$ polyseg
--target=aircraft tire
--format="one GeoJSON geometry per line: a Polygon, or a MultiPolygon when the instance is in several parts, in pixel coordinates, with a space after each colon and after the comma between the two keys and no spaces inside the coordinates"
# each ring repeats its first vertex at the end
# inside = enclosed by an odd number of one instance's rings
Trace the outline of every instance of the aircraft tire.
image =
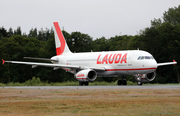
{"type": "Polygon", "coordinates": [[[117,85],[122,85],[123,83],[123,81],[122,80],[118,80],[117,83],[117,85]]]}
{"type": "Polygon", "coordinates": [[[144,83],[140,81],[137,81],[137,84],[140,86],[144,83]]]}
{"type": "Polygon", "coordinates": [[[79,80],[79,85],[82,86],[83,86],[84,82],[80,81],[79,80]]]}
{"type": "Polygon", "coordinates": [[[122,80],[122,84],[125,85],[127,85],[127,80],[123,79],[125,80],[122,80]]]}
{"type": "Polygon", "coordinates": [[[89,85],[89,82],[84,82],[84,85],[87,86],[89,85]]]}

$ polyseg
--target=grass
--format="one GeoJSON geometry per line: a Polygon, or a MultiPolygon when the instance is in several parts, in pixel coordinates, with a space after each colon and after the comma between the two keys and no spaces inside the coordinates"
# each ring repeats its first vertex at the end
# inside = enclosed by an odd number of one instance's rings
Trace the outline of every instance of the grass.
{"type": "Polygon", "coordinates": [[[160,116],[158,115],[169,116],[180,115],[179,109],[180,107],[180,89],[170,89],[166,90],[162,89],[157,90],[141,89],[142,90],[136,89],[87,89],[89,90],[83,89],[51,89],[14,89],[0,88],[0,115],[13,116],[29,116],[33,115],[44,116],[55,116],[60,115],[64,116],[69,115],[74,116],[78,115],[87,116],[95,115],[102,116],[113,116],[111,115],[117,116],[121,115],[122,116],[137,116],[142,115],[149,116],[153,115],[154,116],[160,116]]]}
{"type": "MultiPolygon", "coordinates": [[[[70,81],[59,83],[54,83],[42,82],[40,79],[40,78],[33,77],[32,80],[29,80],[23,83],[15,82],[16,83],[11,82],[6,84],[0,83],[0,86],[77,86],[79,85],[79,81],[70,81]]],[[[112,83],[103,81],[99,82],[95,81],[94,82],[90,82],[89,84],[90,86],[97,85],[117,85],[117,81],[115,82],[110,82],[112,83]]],[[[136,84],[130,81],[127,81],[127,84],[130,85],[134,85],[136,84]]]]}
{"type": "MultiPolygon", "coordinates": [[[[59,83],[58,82],[56,83],[51,82],[51,83],[46,82],[42,82],[40,79],[40,78],[33,77],[32,80],[29,80],[23,83],[15,82],[16,83],[11,82],[6,84],[2,83],[0,83],[0,86],[77,86],[79,85],[79,81],[70,81],[59,83]]],[[[103,81],[99,82],[95,81],[94,82],[90,82],[89,84],[90,86],[101,85],[117,85],[117,81],[113,82],[107,82],[103,81]]],[[[131,81],[127,81],[127,85],[137,85],[137,84],[131,81]]],[[[152,84],[154,85],[163,85],[165,84],[152,84]]],[[[170,85],[179,85],[177,84],[167,84],[170,85]]],[[[143,83],[147,85],[153,85],[151,84],[149,84],[143,83]]]]}

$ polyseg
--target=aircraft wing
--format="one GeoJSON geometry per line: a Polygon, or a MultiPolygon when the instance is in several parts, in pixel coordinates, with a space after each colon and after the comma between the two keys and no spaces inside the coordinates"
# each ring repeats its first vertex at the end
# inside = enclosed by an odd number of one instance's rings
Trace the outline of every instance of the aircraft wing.
{"type": "Polygon", "coordinates": [[[161,66],[174,64],[174,65],[178,63],[174,60],[173,61],[173,62],[160,63],[157,64],[157,66],[161,66]]]}
{"type": "Polygon", "coordinates": [[[58,60],[49,59],[45,58],[41,58],[29,57],[22,57],[26,59],[37,60],[50,61],[58,62],[58,60]]]}
{"type": "Polygon", "coordinates": [[[15,61],[6,61],[2,59],[4,65],[5,62],[11,63],[20,64],[32,65],[32,68],[34,68],[38,66],[53,67],[67,68],[82,69],[88,69],[86,68],[90,69],[99,70],[105,71],[106,69],[103,67],[91,67],[87,66],[89,67],[74,65],[69,65],[57,64],[47,63],[43,63],[29,62],[15,61]]]}

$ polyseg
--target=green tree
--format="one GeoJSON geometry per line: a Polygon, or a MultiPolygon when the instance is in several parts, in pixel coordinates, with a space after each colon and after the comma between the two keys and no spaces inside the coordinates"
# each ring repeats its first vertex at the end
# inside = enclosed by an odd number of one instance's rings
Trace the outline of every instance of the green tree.
{"type": "Polygon", "coordinates": [[[157,28],[155,27],[161,26],[162,22],[163,21],[159,18],[160,19],[155,19],[154,17],[154,20],[151,20],[151,27],[157,28]]]}
{"type": "Polygon", "coordinates": [[[43,56],[49,58],[56,55],[56,51],[55,44],[54,34],[51,34],[48,39],[45,43],[45,47],[44,50],[46,51],[43,52],[45,56],[43,56]]]}
{"type": "MultiPolygon", "coordinates": [[[[15,36],[14,36],[10,38],[3,38],[0,43],[1,48],[1,52],[2,58],[10,60],[21,60],[23,56],[23,55],[25,52],[22,46],[18,44],[20,43],[16,42],[15,38],[19,38],[15,36]]],[[[18,73],[23,67],[24,66],[20,67],[19,66],[15,64],[16,65],[9,65],[9,64],[4,67],[4,68],[8,70],[2,73],[3,76],[1,77],[4,78],[4,81],[7,82],[13,81],[20,77],[20,75],[18,73]]]]}
{"type": "Polygon", "coordinates": [[[17,35],[22,35],[21,28],[22,27],[17,27],[17,30],[14,30],[14,34],[17,35]]]}
{"type": "MultiPolygon", "coordinates": [[[[54,29],[52,29],[50,30],[46,28],[46,30],[42,30],[44,29],[42,27],[40,31],[38,31],[37,39],[41,41],[47,41],[49,37],[53,32],[52,30],[54,29]]],[[[34,31],[35,31],[35,30],[34,29],[34,31]]]]}
{"type": "Polygon", "coordinates": [[[104,37],[100,37],[102,38],[98,38],[92,42],[92,45],[93,51],[109,51],[110,49],[110,47],[109,40],[108,40],[104,37]]]}
{"type": "Polygon", "coordinates": [[[0,36],[7,37],[8,35],[8,34],[7,30],[3,27],[1,27],[0,30],[0,36]]]}
{"type": "Polygon", "coordinates": [[[134,50],[139,49],[144,50],[145,49],[144,42],[141,40],[141,36],[140,35],[136,35],[134,36],[129,40],[127,48],[129,49],[127,50],[134,50]]]}
{"type": "Polygon", "coordinates": [[[8,35],[8,37],[10,37],[14,35],[13,30],[12,28],[9,28],[8,35]]]}
{"type": "Polygon", "coordinates": [[[163,18],[164,22],[168,22],[173,25],[175,25],[180,24],[180,17],[179,19],[180,15],[180,4],[178,7],[170,8],[169,8],[167,12],[166,10],[163,14],[163,18]]]}
{"type": "Polygon", "coordinates": [[[32,28],[29,32],[28,37],[32,37],[37,38],[37,34],[38,36],[37,32],[37,28],[32,29],[34,28],[32,28]]]}
{"type": "Polygon", "coordinates": [[[91,38],[88,34],[84,34],[79,32],[73,32],[71,33],[71,37],[72,41],[71,39],[72,45],[72,52],[90,52],[91,51],[91,47],[92,37],[91,38]]]}
{"type": "Polygon", "coordinates": [[[133,36],[121,35],[123,36],[118,36],[112,37],[109,39],[110,49],[110,51],[119,50],[127,50],[128,48],[128,44],[130,40],[132,37],[133,36]]]}
{"type": "MultiPolygon", "coordinates": [[[[146,28],[140,36],[142,38],[141,41],[143,41],[144,45],[145,45],[144,49],[152,54],[155,58],[158,63],[171,61],[175,58],[177,58],[177,63],[178,61],[179,55],[178,50],[179,46],[178,44],[180,40],[178,36],[179,32],[179,26],[175,26],[169,23],[163,23],[159,26],[153,27],[155,26],[153,26],[149,28],[146,28]]],[[[163,77],[164,82],[162,82],[162,79],[158,77],[156,81],[163,83],[172,82],[178,82],[178,72],[179,67],[177,65],[177,71],[172,65],[168,65],[170,66],[158,67],[157,71],[157,75],[160,77],[163,77]],[[173,77],[177,77],[177,78],[173,78],[173,77]],[[172,71],[169,71],[170,70],[172,71]]]]}

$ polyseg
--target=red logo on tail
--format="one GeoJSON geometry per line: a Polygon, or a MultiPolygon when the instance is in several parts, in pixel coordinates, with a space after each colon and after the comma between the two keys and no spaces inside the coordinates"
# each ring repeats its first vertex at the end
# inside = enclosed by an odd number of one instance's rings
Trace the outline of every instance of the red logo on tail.
{"type": "Polygon", "coordinates": [[[57,55],[61,55],[64,51],[65,47],[65,40],[63,35],[60,29],[58,22],[54,22],[54,26],[59,39],[61,45],[59,46],[61,47],[56,48],[56,51],[57,55]]]}

